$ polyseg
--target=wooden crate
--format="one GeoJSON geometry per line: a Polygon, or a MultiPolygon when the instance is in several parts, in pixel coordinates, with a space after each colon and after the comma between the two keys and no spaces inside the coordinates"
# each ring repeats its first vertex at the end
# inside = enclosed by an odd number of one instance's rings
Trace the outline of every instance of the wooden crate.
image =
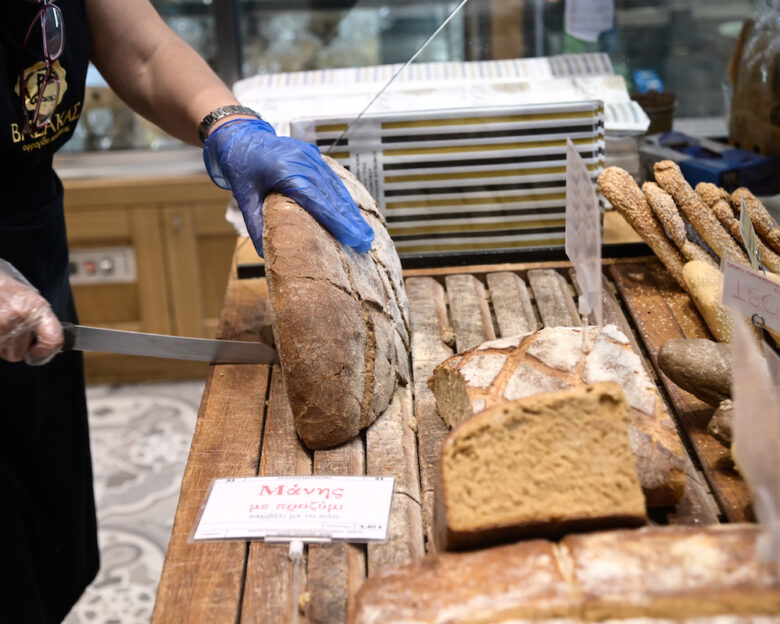
{"type": "MultiPolygon", "coordinates": [[[[547,325],[578,325],[571,267],[564,262],[405,271],[405,280],[411,308],[413,384],[398,389],[386,413],[356,439],[335,449],[310,452],[296,439],[279,369],[265,366],[211,366],[185,475],[172,536],[157,596],[153,623],[192,621],[258,623],[290,621],[292,568],[286,545],[236,541],[189,543],[189,536],[212,479],[232,476],[332,474],[393,476],[397,480],[386,544],[313,544],[306,547],[302,621],[336,623],[345,621],[348,602],[366,576],[385,566],[407,561],[432,549],[431,522],[436,465],[447,427],[435,411],[433,397],[425,383],[434,366],[453,353],[487,340],[547,325]]],[[[653,511],[653,523],[703,524],[750,519],[748,491],[727,460],[727,449],[712,439],[703,428],[712,409],[675,387],[652,366],[659,346],[668,337],[709,335],[685,294],[668,277],[655,259],[604,262],[604,321],[617,324],[633,342],[634,349],[643,356],[673,414],[688,449],[686,495],[678,507],[653,511]]],[[[267,287],[264,279],[235,279],[230,280],[219,333],[224,338],[258,338],[267,322],[267,287]]]]}

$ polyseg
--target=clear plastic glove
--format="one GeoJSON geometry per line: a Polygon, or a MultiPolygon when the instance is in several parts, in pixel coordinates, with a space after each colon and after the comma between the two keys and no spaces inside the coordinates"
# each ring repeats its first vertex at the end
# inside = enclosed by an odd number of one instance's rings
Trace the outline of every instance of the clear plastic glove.
{"type": "Polygon", "coordinates": [[[51,360],[59,351],[63,343],[63,334],[61,325],[48,303],[39,293],[13,266],[0,259],[0,358],[13,362],[24,360],[29,365],[41,365],[51,360]]]}
{"type": "Polygon", "coordinates": [[[262,256],[263,202],[268,193],[276,191],[294,200],[341,242],[362,252],[369,251],[374,236],[373,231],[361,215],[357,206],[340,179],[325,162],[316,146],[288,137],[278,137],[269,123],[258,119],[239,119],[222,124],[207,137],[204,147],[204,161],[209,175],[218,186],[232,191],[244,218],[248,232],[258,253],[262,256]]]}

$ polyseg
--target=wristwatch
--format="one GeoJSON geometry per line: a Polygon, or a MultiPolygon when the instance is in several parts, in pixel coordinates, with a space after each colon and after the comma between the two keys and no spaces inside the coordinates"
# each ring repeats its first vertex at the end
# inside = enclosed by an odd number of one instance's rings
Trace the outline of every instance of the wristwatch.
{"type": "Polygon", "coordinates": [[[229,116],[238,115],[249,115],[257,118],[262,119],[261,115],[255,111],[247,107],[240,105],[225,105],[217,108],[206,115],[201,122],[198,129],[198,134],[201,142],[203,143],[208,135],[209,130],[213,124],[219,120],[229,116]]]}

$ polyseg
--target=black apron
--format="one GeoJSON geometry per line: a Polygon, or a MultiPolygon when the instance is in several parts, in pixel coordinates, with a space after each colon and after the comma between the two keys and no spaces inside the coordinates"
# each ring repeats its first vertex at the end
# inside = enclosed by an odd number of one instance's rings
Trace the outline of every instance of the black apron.
{"type": "MultiPolygon", "coordinates": [[[[61,622],[98,570],[98,553],[82,357],[77,351],[57,355],[49,364],[37,367],[0,361],[0,533],[4,545],[0,549],[0,573],[6,598],[0,602],[0,623],[61,622]]],[[[20,69],[33,67],[43,60],[40,26],[33,27],[26,52],[21,49],[24,37],[39,8],[26,0],[5,0],[0,32],[0,257],[14,265],[45,296],[60,320],[77,320],[68,278],[68,255],[62,198],[62,186],[52,168],[53,154],[72,134],[81,111],[89,52],[89,45],[84,0],[59,0],[65,32],[65,51],[54,67],[61,82],[61,101],[45,130],[32,136],[21,134],[22,115],[17,86],[20,69]]]]}

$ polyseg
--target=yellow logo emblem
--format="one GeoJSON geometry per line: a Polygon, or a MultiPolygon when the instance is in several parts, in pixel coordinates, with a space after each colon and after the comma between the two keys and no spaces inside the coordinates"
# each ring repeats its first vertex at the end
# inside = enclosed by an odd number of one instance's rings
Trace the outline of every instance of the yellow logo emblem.
{"type": "MultiPolygon", "coordinates": [[[[51,70],[52,77],[57,79],[48,82],[42,94],[40,89],[46,74],[46,66],[43,60],[27,68],[23,73],[23,78],[25,86],[25,98],[24,105],[29,112],[33,113],[38,105],[39,98],[41,100],[40,109],[40,114],[45,117],[61,103],[67,89],[66,72],[58,60],[54,60],[51,70]]],[[[21,92],[18,81],[15,88],[17,95],[21,92]]]]}

